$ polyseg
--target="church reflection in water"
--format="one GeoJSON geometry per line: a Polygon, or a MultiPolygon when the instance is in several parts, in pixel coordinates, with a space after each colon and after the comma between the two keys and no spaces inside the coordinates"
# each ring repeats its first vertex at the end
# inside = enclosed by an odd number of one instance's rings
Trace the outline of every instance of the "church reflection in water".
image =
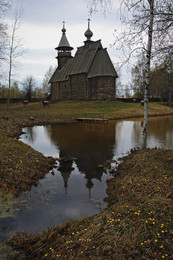
{"type": "Polygon", "coordinates": [[[113,158],[113,151],[115,143],[115,124],[84,123],[79,124],[71,124],[67,127],[60,125],[55,126],[49,130],[49,135],[52,141],[57,144],[60,152],[59,154],[60,164],[59,170],[64,180],[64,186],[67,193],[68,182],[71,174],[74,169],[73,166],[76,165],[80,173],[85,175],[86,182],[86,186],[88,189],[90,194],[91,189],[93,186],[93,178],[101,181],[102,177],[104,171],[103,166],[105,162],[113,158]]]}
{"type": "MultiPolygon", "coordinates": [[[[143,143],[142,140],[142,128],[141,119],[126,119],[128,120],[111,121],[107,123],[74,123],[58,125],[52,125],[41,127],[26,128],[24,129],[26,136],[22,139],[37,150],[48,156],[59,157],[59,165],[58,174],[61,173],[64,181],[65,191],[67,192],[69,182],[72,182],[71,174],[76,175],[76,174],[80,177],[84,176],[85,185],[89,192],[94,190],[93,185],[97,183],[93,180],[98,180],[103,183],[103,175],[105,179],[110,176],[104,174],[104,172],[109,173],[104,169],[105,162],[120,158],[128,154],[129,151],[134,148],[142,148],[143,143]]],[[[173,116],[169,117],[165,117],[149,118],[149,125],[147,141],[147,147],[159,147],[168,149],[172,149],[173,145],[173,116]]]]}

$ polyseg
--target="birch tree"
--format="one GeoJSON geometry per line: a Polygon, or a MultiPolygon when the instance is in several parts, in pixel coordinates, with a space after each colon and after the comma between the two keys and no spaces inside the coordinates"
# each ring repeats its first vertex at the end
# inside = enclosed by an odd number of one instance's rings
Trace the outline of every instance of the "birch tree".
{"type": "Polygon", "coordinates": [[[10,37],[9,38],[9,53],[7,53],[7,57],[8,57],[7,61],[9,65],[8,80],[8,88],[9,86],[8,95],[8,101],[7,106],[9,110],[10,99],[10,95],[12,76],[12,71],[16,64],[16,58],[17,58],[22,55],[23,55],[24,51],[23,52],[21,40],[17,35],[17,32],[20,27],[22,14],[22,9],[19,10],[17,10],[15,15],[12,27],[12,32],[10,37]]]}
{"type": "Polygon", "coordinates": [[[148,0],[149,6],[149,19],[148,36],[147,43],[146,56],[147,60],[146,61],[146,74],[145,83],[144,100],[144,121],[143,134],[145,138],[147,137],[148,121],[148,109],[149,97],[150,79],[150,72],[151,60],[152,42],[153,29],[154,13],[154,0],[148,0]]]}
{"type": "MultiPolygon", "coordinates": [[[[5,59],[5,53],[4,51],[6,46],[7,40],[7,25],[3,20],[4,13],[8,10],[9,6],[10,8],[9,1],[7,0],[0,0],[0,65],[5,59]]],[[[2,74],[0,75],[1,77],[2,75],[2,74]]]]}
{"type": "MultiPolygon", "coordinates": [[[[151,60],[160,56],[173,52],[173,9],[172,0],[119,0],[120,5],[121,15],[121,22],[125,24],[126,28],[121,34],[116,36],[115,42],[116,48],[119,44],[119,48],[121,52],[124,47],[124,54],[128,53],[127,54],[127,60],[135,54],[140,55],[145,54],[146,58],[144,85],[145,83],[144,102],[144,115],[143,134],[145,138],[147,136],[148,120],[148,108],[150,85],[150,80],[151,60]]],[[[98,3],[98,0],[89,0],[92,2],[98,3]]],[[[99,1],[103,6],[103,0],[99,1]]]]}

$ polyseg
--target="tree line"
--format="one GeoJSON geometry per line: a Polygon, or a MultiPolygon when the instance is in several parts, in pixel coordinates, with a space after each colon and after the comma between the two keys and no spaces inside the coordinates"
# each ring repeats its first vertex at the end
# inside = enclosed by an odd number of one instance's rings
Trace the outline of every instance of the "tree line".
{"type": "MultiPolygon", "coordinates": [[[[12,99],[16,99],[16,98],[28,100],[30,102],[35,98],[43,99],[47,98],[47,93],[44,92],[42,87],[38,87],[36,81],[33,76],[27,76],[22,82],[14,81],[10,89],[10,98],[12,99]]],[[[9,89],[8,86],[2,85],[0,83],[0,99],[6,99],[8,100],[9,93],[9,89]]]]}
{"type": "Polygon", "coordinates": [[[22,39],[18,37],[18,31],[21,25],[21,19],[23,15],[23,10],[20,8],[16,9],[12,22],[11,32],[8,31],[9,27],[4,21],[4,16],[7,11],[11,8],[11,0],[0,0],[0,98],[8,98],[8,107],[9,109],[10,98],[19,98],[23,97],[29,101],[33,98],[37,97],[38,98],[44,98],[50,93],[50,89],[49,80],[52,75],[54,71],[54,67],[50,66],[43,79],[42,85],[39,87],[34,77],[35,76],[30,75],[26,76],[21,82],[17,81],[14,76],[15,74],[15,69],[17,66],[17,60],[20,56],[24,54],[23,44],[22,43],[22,39]],[[5,76],[6,80],[8,77],[8,85],[2,85],[1,81],[5,76]],[[3,65],[6,64],[6,71],[3,71],[3,65]]]}
{"type": "MultiPolygon", "coordinates": [[[[154,65],[151,69],[150,76],[150,85],[149,96],[153,98],[160,98],[161,101],[166,100],[168,103],[171,102],[171,98],[173,95],[173,89],[172,85],[173,79],[173,60],[169,58],[171,57],[166,57],[163,61],[159,63],[154,65]]],[[[131,71],[132,79],[131,89],[133,90],[133,97],[139,98],[143,98],[144,96],[144,91],[145,87],[144,82],[144,78],[146,77],[145,66],[145,57],[142,56],[142,57],[138,59],[137,63],[133,66],[131,71]]]]}

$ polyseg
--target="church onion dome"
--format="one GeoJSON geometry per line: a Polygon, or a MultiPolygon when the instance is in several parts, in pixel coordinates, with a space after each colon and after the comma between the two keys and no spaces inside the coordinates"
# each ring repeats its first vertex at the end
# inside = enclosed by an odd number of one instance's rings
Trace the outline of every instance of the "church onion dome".
{"type": "Polygon", "coordinates": [[[87,41],[90,41],[92,36],[93,36],[93,33],[90,29],[90,19],[88,19],[88,28],[84,35],[85,35],[85,36],[87,39],[87,41]]]}
{"type": "Polygon", "coordinates": [[[66,35],[65,22],[63,22],[62,36],[58,46],[57,48],[54,48],[59,51],[69,51],[73,50],[73,47],[71,47],[67,39],[66,35]]]}

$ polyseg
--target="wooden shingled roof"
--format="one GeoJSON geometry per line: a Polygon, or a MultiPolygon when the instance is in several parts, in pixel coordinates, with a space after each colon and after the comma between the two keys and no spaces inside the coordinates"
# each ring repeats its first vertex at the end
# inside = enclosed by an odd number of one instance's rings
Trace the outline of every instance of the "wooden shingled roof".
{"type": "Polygon", "coordinates": [[[106,49],[101,49],[97,51],[95,58],[91,67],[88,73],[88,75],[87,77],[89,78],[101,76],[110,76],[115,77],[117,78],[118,76],[113,65],[111,60],[108,54],[106,49]]]}
{"type": "Polygon", "coordinates": [[[88,78],[90,78],[100,76],[107,76],[118,77],[114,67],[111,61],[106,49],[103,49],[102,45],[100,40],[98,41],[92,42],[92,40],[89,44],[87,49],[86,46],[79,47],[74,57],[68,60],[66,64],[63,66],[61,70],[56,69],[51,79],[50,78],[50,83],[56,82],[67,81],[70,75],[75,75],[83,73],[86,73],[88,78]]]}

